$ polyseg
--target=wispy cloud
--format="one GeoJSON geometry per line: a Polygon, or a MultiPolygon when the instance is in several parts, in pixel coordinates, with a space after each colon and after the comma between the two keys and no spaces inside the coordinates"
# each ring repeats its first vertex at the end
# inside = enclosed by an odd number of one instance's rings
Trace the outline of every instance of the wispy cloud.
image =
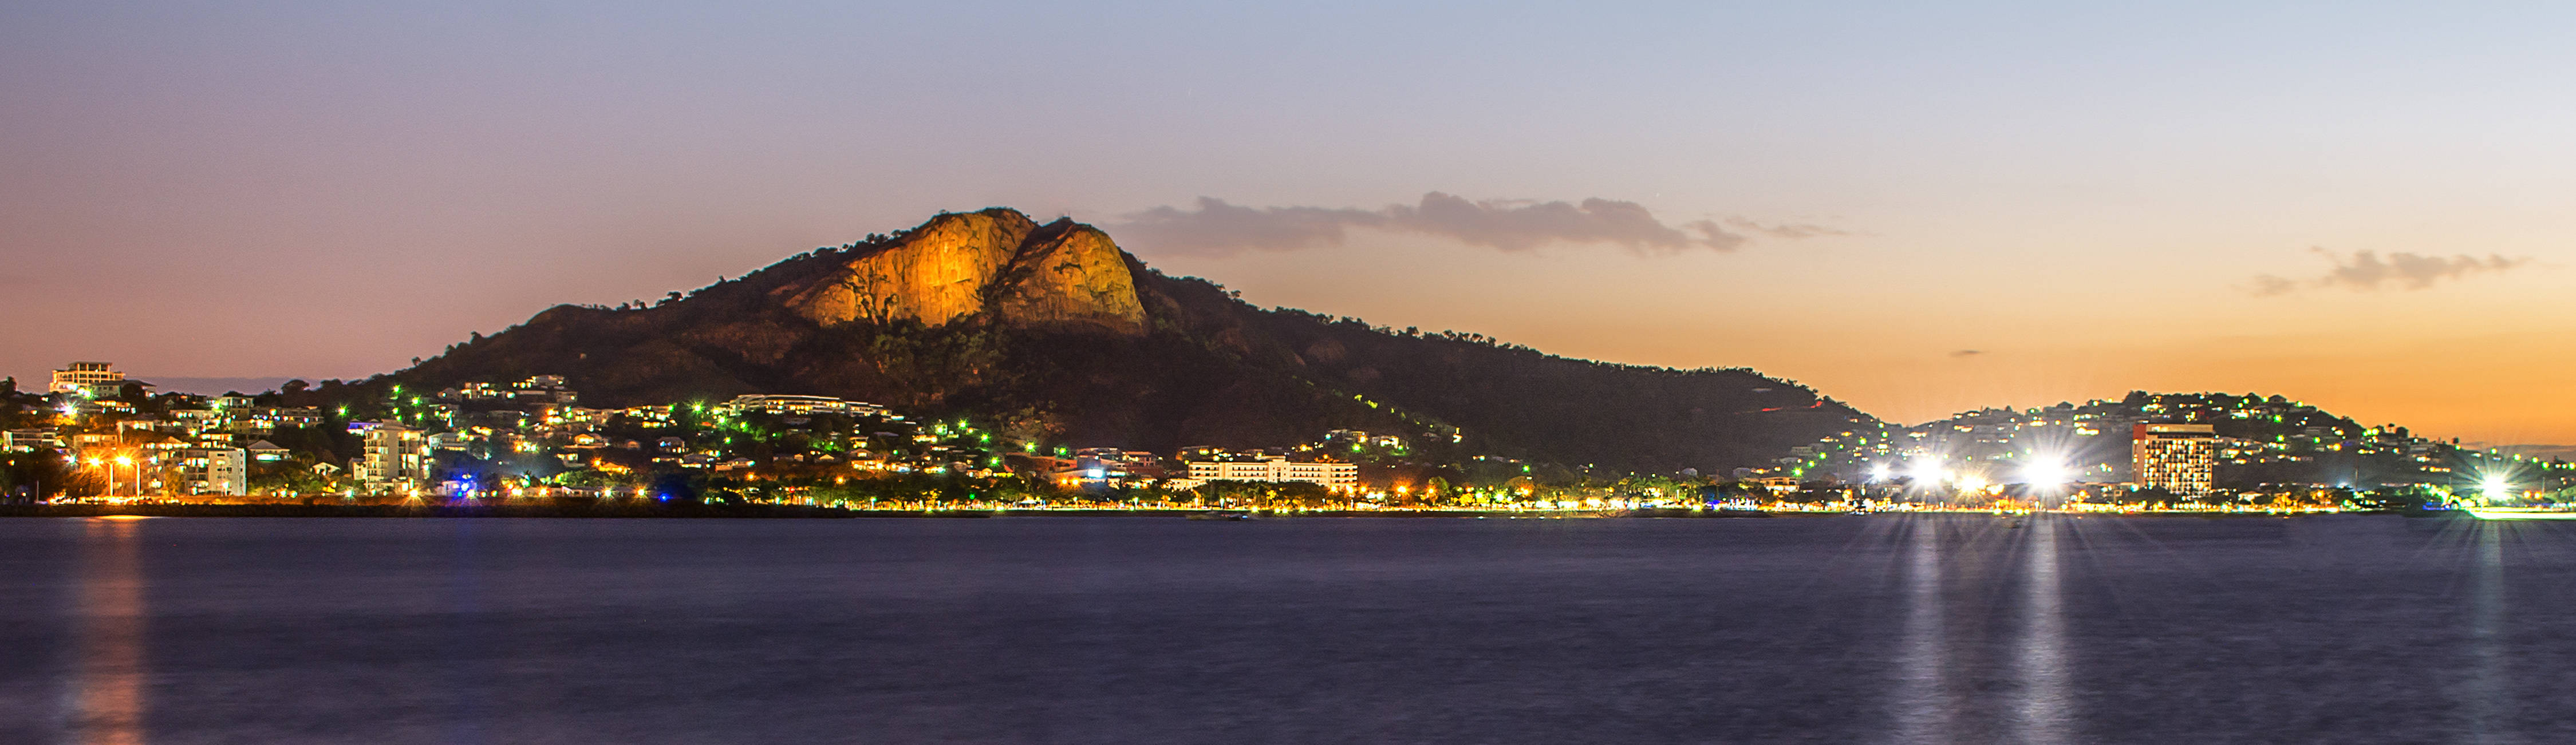
{"type": "Polygon", "coordinates": [[[2381,256],[2373,251],[2361,250],[2342,255],[2320,247],[2312,247],[2310,251],[2326,259],[2332,266],[2322,275],[2301,281],[2270,274],[2257,275],[2245,289],[2253,294],[2265,296],[2287,294],[2303,287],[2333,288],[2340,287],[2357,291],[2373,291],[2390,288],[2414,290],[2427,288],[2439,282],[2487,272],[2499,272],[2531,265],[2536,261],[2529,257],[2508,257],[2492,254],[2483,258],[2466,255],[2443,256],[2396,252],[2381,256]]]}
{"type": "Polygon", "coordinates": [[[1786,239],[1800,239],[1818,237],[1836,237],[1858,235],[1851,231],[1809,223],[1788,223],[1766,224],[1740,217],[1726,219],[1727,225],[1743,230],[1786,239]]]}
{"type": "Polygon", "coordinates": [[[1954,358],[1961,358],[1977,356],[1985,354],[1984,350],[1972,349],[1958,349],[1947,354],[1954,358]]]}
{"type": "Polygon", "coordinates": [[[2301,284],[2296,281],[2275,275],[2263,274],[2252,278],[2251,285],[2243,288],[2256,296],[2270,296],[2286,294],[2295,291],[2301,284]]]}
{"type": "Polygon", "coordinates": [[[1111,234],[1121,242],[1176,253],[1229,254],[1249,250],[1290,250],[1341,244],[1348,226],[1378,227],[1386,224],[1385,214],[1350,208],[1286,207],[1257,208],[1234,205],[1213,197],[1199,197],[1195,211],[1162,206],[1124,216],[1124,222],[1109,227],[1111,234]]]}
{"type": "MultiPolygon", "coordinates": [[[[1613,245],[1643,254],[1696,250],[1733,251],[1749,239],[1710,219],[1666,224],[1639,203],[1595,198],[1577,201],[1473,200],[1433,191],[1414,204],[1397,204],[1378,209],[1310,207],[1249,207],[1201,196],[1191,209],[1163,206],[1127,215],[1108,229],[1124,244],[1163,253],[1225,255],[1256,250],[1291,250],[1341,244],[1352,227],[1423,234],[1506,251],[1525,251],[1552,244],[1613,245]]],[[[1840,234],[1818,226],[1757,226],[1763,233],[1800,238],[1781,231],[1814,231],[1810,235],[1840,234]]]]}

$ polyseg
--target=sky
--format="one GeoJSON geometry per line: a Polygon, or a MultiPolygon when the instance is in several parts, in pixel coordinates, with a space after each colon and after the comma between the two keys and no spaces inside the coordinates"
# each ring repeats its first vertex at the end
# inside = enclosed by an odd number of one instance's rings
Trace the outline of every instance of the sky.
{"type": "Polygon", "coordinates": [[[1751,367],[1909,424],[1988,405],[2035,406],[2150,390],[2279,393],[2361,419],[2479,443],[2576,443],[2576,115],[2576,7],[2563,4],[1967,3],[1174,3],[160,2],[15,0],[0,11],[0,373],[35,381],[68,360],[108,360],[143,378],[365,377],[564,303],[618,303],[701,286],[812,248],[914,225],[935,212],[999,205],[1099,224],[1154,267],[1222,282],[1248,300],[1407,327],[1477,332],[1558,354],[1648,365],[1751,367]]]}

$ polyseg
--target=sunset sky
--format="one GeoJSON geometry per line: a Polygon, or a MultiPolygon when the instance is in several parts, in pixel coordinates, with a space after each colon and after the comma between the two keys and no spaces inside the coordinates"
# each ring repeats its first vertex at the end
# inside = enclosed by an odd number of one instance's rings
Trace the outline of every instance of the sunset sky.
{"type": "Polygon", "coordinates": [[[29,382],[70,360],[108,360],[141,377],[365,377],[561,303],[614,303],[697,287],[814,247],[913,225],[935,212],[1001,205],[1100,224],[1155,267],[1223,282],[1251,301],[1420,328],[1479,332],[1560,354],[1640,364],[1756,367],[1907,424],[1970,408],[2116,397],[2131,389],[2276,393],[2433,436],[2499,443],[2576,442],[2576,5],[2176,3],[2120,10],[2033,3],[1264,4],[777,3],[529,2],[394,4],[14,0],[0,13],[0,372],[29,382]]]}

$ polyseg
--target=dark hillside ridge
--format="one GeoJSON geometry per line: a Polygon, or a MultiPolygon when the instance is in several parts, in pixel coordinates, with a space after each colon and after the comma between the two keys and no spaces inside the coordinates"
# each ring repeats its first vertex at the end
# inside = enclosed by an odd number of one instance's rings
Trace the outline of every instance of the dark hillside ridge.
{"type": "Polygon", "coordinates": [[[1329,429],[1350,428],[1458,443],[1458,451],[1642,472],[1762,465],[1791,448],[1875,420],[1802,386],[1739,369],[1672,370],[1562,358],[1468,334],[1400,332],[1290,309],[1262,310],[1205,280],[1164,276],[1114,246],[1102,232],[1066,219],[1040,226],[1014,210],[943,214],[913,230],[804,254],[649,308],[557,306],[501,333],[468,341],[389,379],[418,390],[552,373],[566,375],[591,407],[724,399],[747,392],[828,395],[883,403],[926,414],[983,418],[1011,436],[1082,446],[1113,446],[1167,452],[1185,446],[1267,447],[1310,441],[1329,429]]]}

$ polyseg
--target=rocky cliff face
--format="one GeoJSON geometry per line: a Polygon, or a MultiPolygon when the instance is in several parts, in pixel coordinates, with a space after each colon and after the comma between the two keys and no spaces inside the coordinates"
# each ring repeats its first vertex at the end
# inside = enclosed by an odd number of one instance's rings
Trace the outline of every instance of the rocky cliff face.
{"type": "Polygon", "coordinates": [[[1143,334],[1145,317],[1127,261],[1119,248],[1100,230],[1065,219],[1042,226],[1015,210],[998,208],[941,215],[911,232],[895,245],[848,260],[844,266],[810,281],[781,287],[773,292],[791,311],[829,327],[855,322],[879,324],[908,318],[933,328],[989,312],[994,321],[1024,328],[1088,329],[1126,335],[1143,334]]]}

